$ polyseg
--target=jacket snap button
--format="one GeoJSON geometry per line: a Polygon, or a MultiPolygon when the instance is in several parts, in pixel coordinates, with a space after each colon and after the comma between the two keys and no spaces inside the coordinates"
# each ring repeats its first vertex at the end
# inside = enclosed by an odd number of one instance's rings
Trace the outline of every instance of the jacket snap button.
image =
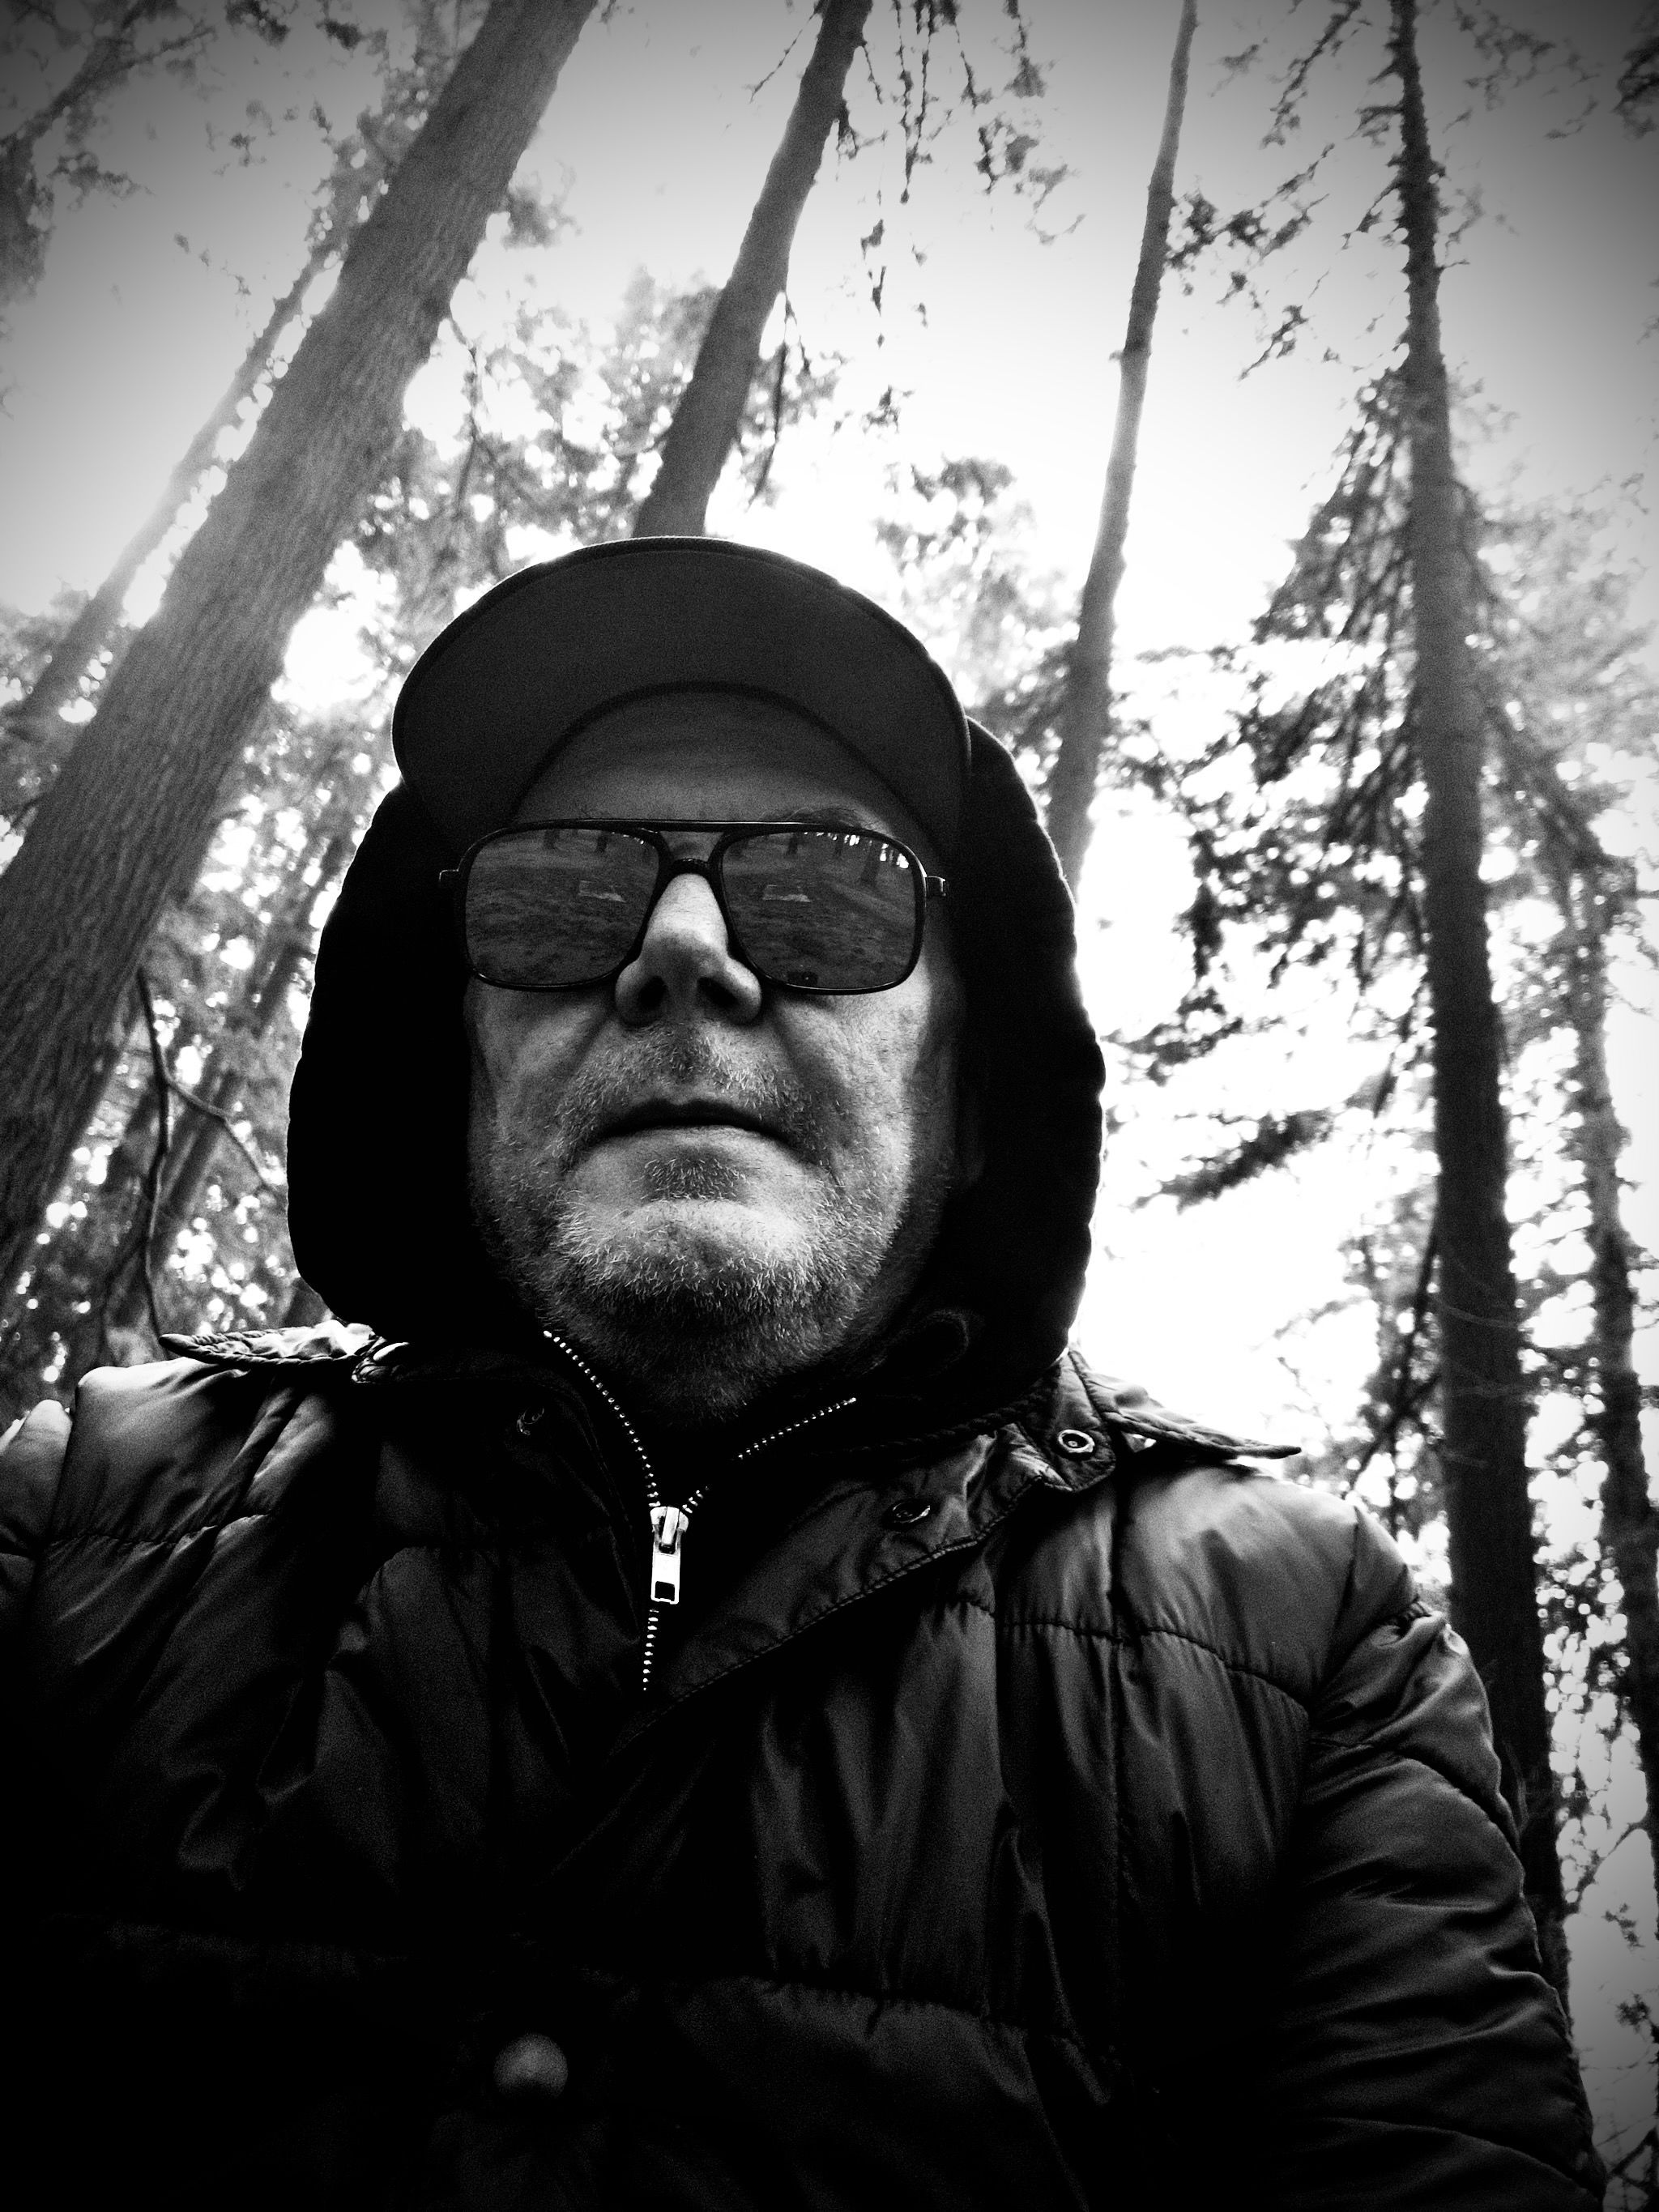
{"type": "Polygon", "coordinates": [[[505,2098],[556,2098],[562,2093],[568,2081],[568,2063],[559,2045],[545,2034],[532,2033],[521,2035],[506,2045],[497,2056],[492,2071],[496,2091],[505,2098]]]}
{"type": "Polygon", "coordinates": [[[1085,1432],[1075,1428],[1067,1427],[1060,1430],[1054,1438],[1057,1449],[1068,1455],[1082,1457],[1092,1455],[1096,1449],[1096,1440],[1085,1432]]]}
{"type": "Polygon", "coordinates": [[[928,1517],[933,1509],[931,1502],[923,1499],[912,1498],[901,1500],[889,1506],[883,1517],[889,1527],[902,1528],[914,1526],[928,1517]]]}

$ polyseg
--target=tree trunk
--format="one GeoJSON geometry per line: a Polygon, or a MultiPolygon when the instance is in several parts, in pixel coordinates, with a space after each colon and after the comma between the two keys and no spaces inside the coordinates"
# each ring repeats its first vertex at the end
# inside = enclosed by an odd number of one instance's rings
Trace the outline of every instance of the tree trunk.
{"type": "MultiPolygon", "coordinates": [[[[131,1261],[142,1185],[155,1154],[157,1102],[153,1083],[142,1087],[107,1160],[105,1176],[84,1221],[70,1220],[31,1252],[31,1274],[24,1288],[0,1297],[0,1427],[39,1401],[54,1334],[64,1351],[55,1389],[67,1398],[88,1367],[107,1361],[104,1322],[112,1288],[131,1261]],[[78,1249],[65,1255],[66,1238],[78,1249]]],[[[100,1098],[142,1023],[142,1010],[133,992],[109,1040],[96,1093],[100,1098]]]]}
{"type": "MultiPolygon", "coordinates": [[[[122,1223],[100,1278],[88,1284],[88,1310],[83,1316],[71,1310],[62,1332],[66,1352],[58,1387],[68,1395],[87,1372],[94,1366],[119,1363],[120,1352],[110,1333],[122,1286],[144,1267],[145,1194],[158,1139],[159,1094],[153,1081],[142,1093],[108,1161],[99,1205],[122,1223]]],[[[148,1326],[148,1304],[141,1287],[137,1298],[135,1326],[142,1327],[146,1348],[154,1346],[148,1326]]]]}
{"type": "Polygon", "coordinates": [[[1416,48],[1416,0],[1393,0],[1392,56],[1402,88],[1396,178],[1407,252],[1408,323],[1404,382],[1411,465],[1407,538],[1417,656],[1410,711],[1426,796],[1422,845],[1437,1168],[1439,1398],[1454,1624],[1467,1640],[1486,1689],[1505,1787],[1520,1828],[1522,1861],[1547,1969],[1565,2001],[1566,1966],[1554,1788],[1526,1449],[1528,1411],[1506,1206],[1507,1136],[1501,1088],[1503,1039],[1492,989],[1482,868],[1483,720],[1468,641],[1474,623],[1450,433],[1449,387],[1440,331],[1436,255],[1439,209],[1416,48]]]}
{"type": "Polygon", "coordinates": [[[0,890],[0,1285],[14,1280],[80,1133],[100,1051],[162,902],[202,836],[281,664],[287,639],[395,444],[405,386],[428,355],[448,301],[507,186],[595,0],[496,0],[346,258],[334,295],[307,333],[247,448],[178,564],[156,618],[139,634],[56,781],[0,890]]]}
{"type": "Polygon", "coordinates": [[[1623,1223],[1619,1163],[1626,1136],[1614,1111],[1606,1062],[1606,952],[1601,891],[1593,878],[1578,884],[1564,870],[1556,875],[1556,896],[1565,927],[1568,1012],[1575,1042],[1573,1089],[1577,1122],[1574,1145],[1588,1205],[1594,1323],[1591,1364],[1599,1405],[1594,1421],[1603,1463],[1600,1537],[1602,1557],[1618,1583],[1626,1623],[1623,1698],[1633,1723],[1645,1788],[1646,1826],[1654,1863],[1656,1899],[1659,1901],[1659,1512],[1651,1502],[1641,1431],[1642,1390],[1632,1355],[1635,1314],[1632,1240],[1623,1223]]]}
{"type": "MultiPolygon", "coordinates": [[[[241,403],[252,393],[330,249],[324,244],[313,250],[295,282],[276,303],[222,398],[180,457],[150,514],[120,552],[105,579],[74,618],[26,696],[3,713],[7,735],[26,741],[36,768],[54,771],[80,732],[60,720],[61,709],[75,695],[80,678],[114,632],[128,592],[139,569],[161,544],[210,465],[219,434],[234,422],[241,403]]],[[[0,814],[9,811],[21,794],[15,787],[31,763],[30,753],[0,764],[0,814]]]]}
{"type": "Polygon", "coordinates": [[[1060,712],[1058,749],[1046,781],[1045,820],[1068,883],[1076,895],[1091,834],[1091,811],[1110,726],[1115,598],[1122,576],[1139,426],[1145,401],[1152,335],[1168,248],[1175,169],[1183,118],[1190,50],[1196,22],[1195,0],[1182,1],[1170,76],[1163,131],[1149,183],[1146,216],[1120,366],[1120,392],[1101,511],[1060,712]]]}
{"type": "Polygon", "coordinates": [[[756,372],[764,325],[786,284],[794,233],[817,175],[830,131],[843,107],[845,82],[860,44],[872,0],[821,0],[822,22],[790,117],[749,222],[732,271],[714,308],[695,366],[665,438],[659,469],[635,522],[634,536],[704,534],[708,501],[737,439],[756,372]]]}

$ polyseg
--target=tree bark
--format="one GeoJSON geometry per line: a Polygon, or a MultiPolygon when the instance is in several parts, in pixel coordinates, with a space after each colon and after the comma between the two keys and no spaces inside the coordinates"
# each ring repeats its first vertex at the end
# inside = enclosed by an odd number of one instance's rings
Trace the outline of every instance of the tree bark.
{"type": "Polygon", "coordinates": [[[1587,1202],[1594,1322],[1590,1364],[1599,1404],[1593,1421],[1602,1458],[1600,1540],[1603,1559],[1617,1581],[1625,1621],[1624,1702],[1633,1723],[1645,1788],[1646,1827],[1654,1864],[1656,1899],[1659,1901],[1659,1511],[1651,1502],[1641,1431],[1642,1390],[1633,1357],[1635,1300],[1632,1282],[1632,1243],[1622,1218],[1619,1160],[1626,1139],[1613,1103],[1606,1057],[1606,945],[1601,890],[1593,878],[1576,882],[1569,872],[1558,870],[1554,888],[1565,932],[1567,1009],[1574,1036],[1573,1101],[1577,1120],[1574,1145],[1587,1202]]]}
{"type": "Polygon", "coordinates": [[[1152,337],[1168,249],[1175,170],[1184,112],[1190,51],[1196,22],[1195,0],[1183,0],[1170,75],[1163,132],[1149,181],[1146,210],[1120,365],[1120,392],[1100,515],[1060,712],[1058,749],[1046,782],[1045,820],[1068,883],[1076,894],[1092,831],[1090,812],[1109,732],[1115,599],[1125,568],[1125,548],[1152,337]]]}
{"type": "Polygon", "coordinates": [[[157,616],[135,639],[0,885],[0,1285],[15,1279],[82,1128],[100,1049],[161,905],[202,836],[280,666],[287,639],[393,447],[406,384],[428,353],[450,298],[509,181],[595,0],[496,0],[345,259],[335,295],[307,333],[246,450],[179,562],[157,616]]]}
{"type": "MultiPolygon", "coordinates": [[[[278,342],[298,311],[306,289],[320,270],[330,249],[326,243],[313,249],[293,285],[276,302],[224,393],[177,462],[151,512],[121,550],[103,581],[76,614],[26,696],[3,713],[7,735],[27,742],[37,767],[55,770],[80,732],[58,719],[89,663],[102,651],[118,622],[124,601],[139,569],[161,543],[214,457],[216,443],[269,366],[278,342]]],[[[0,814],[16,803],[19,771],[28,765],[27,757],[0,765],[0,814]]]]}
{"type": "Polygon", "coordinates": [[[1547,1972],[1565,2000],[1564,1901],[1556,1840],[1557,1811],[1526,1449],[1528,1409],[1506,1205],[1507,1131],[1501,1091],[1503,1042],[1491,972],[1482,863],[1483,720],[1468,643],[1474,620],[1450,434],[1449,386],[1440,331],[1437,252],[1439,206],[1416,47],[1416,0],[1393,0],[1391,52],[1402,90],[1396,181],[1407,251],[1408,325],[1404,380],[1411,471],[1407,538],[1413,591],[1416,659],[1410,713],[1426,795],[1422,846],[1437,1169],[1441,1455],[1448,1523],[1453,1622],[1468,1642],[1489,1698],[1505,1789],[1519,1824],[1522,1861],[1547,1972]]]}
{"type": "Polygon", "coordinates": [[[821,0],[822,24],[790,116],[744,233],[733,268],[714,310],[692,373],[665,435],[659,471],[635,521],[634,536],[704,534],[708,502],[738,436],[757,368],[765,324],[787,282],[790,254],[800,215],[817,177],[828,136],[842,109],[847,77],[860,44],[872,0],[821,0]]]}

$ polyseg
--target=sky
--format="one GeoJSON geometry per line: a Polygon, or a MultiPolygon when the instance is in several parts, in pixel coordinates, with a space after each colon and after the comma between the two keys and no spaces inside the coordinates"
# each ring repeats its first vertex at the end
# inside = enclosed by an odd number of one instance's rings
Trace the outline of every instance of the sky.
{"type": "MultiPolygon", "coordinates": [[[[1012,470],[1034,565],[1073,591],[1087,565],[1111,431],[1115,369],[1175,27],[1175,0],[1024,0],[1042,97],[1015,99],[1001,0],[963,0],[963,42],[977,73],[1061,179],[1046,199],[982,187],[963,124],[943,118],[905,201],[893,106],[892,9],[877,0],[872,67],[852,88],[856,155],[830,155],[798,236],[789,285],[797,333],[811,354],[843,356],[835,422],[803,425],[781,447],[771,505],[750,507],[728,481],[710,526],[812,560],[890,602],[898,582],[871,526],[896,503],[890,472],[973,453],[1012,470]],[[873,434],[858,419],[890,386],[899,398],[900,434],[873,434]]],[[[1158,653],[1242,639],[1323,486],[1359,385],[1387,360],[1403,316],[1397,246],[1366,215],[1387,185],[1386,151],[1355,128],[1359,109],[1387,94],[1374,27],[1311,77],[1300,129],[1263,145],[1276,83],[1324,17],[1315,0],[1204,1],[1176,182],[1231,212],[1319,158],[1306,232],[1261,270],[1262,307],[1229,299],[1218,264],[1165,288],[1154,346],[1120,619],[1119,670],[1142,709],[1190,731],[1220,712],[1214,685],[1158,653]],[[1254,367],[1273,324],[1293,305],[1309,319],[1293,351],[1254,367]]],[[[304,224],[324,158],[313,103],[343,126],[374,94],[367,58],[343,58],[301,12],[283,49],[226,37],[195,86],[158,78],[116,107],[105,157],[135,188],[62,209],[40,289],[15,315],[0,414],[0,600],[30,611],[99,580],[302,260],[304,224]]],[[[1466,398],[1464,467],[1488,495],[1603,505],[1608,555],[1641,568],[1638,611],[1659,618],[1652,534],[1659,131],[1633,137],[1608,112],[1609,65],[1630,42],[1634,8],[1602,0],[1511,0],[1510,23],[1578,46],[1584,70],[1552,64],[1489,103],[1446,0],[1425,11],[1423,62],[1454,226],[1443,294],[1446,349],[1466,398]]],[[[623,0],[580,40],[524,167],[562,201],[568,227],[543,253],[487,243],[454,307],[469,336],[501,327],[522,297],[552,303],[602,332],[637,269],[671,286],[724,277],[790,103],[812,27],[802,0],[623,0]]],[[[1205,1210],[1139,1207],[1155,1145],[1131,1096],[1114,1100],[1130,1130],[1109,1164],[1080,1338],[1091,1357],[1212,1420],[1297,1441],[1346,1410],[1371,1356],[1368,1318],[1350,1302],[1336,1242],[1356,1177],[1393,1168],[1327,1152],[1205,1210]],[[1315,1337],[1285,1334],[1297,1316],[1327,1303],[1340,1309],[1315,1337]]],[[[1147,807],[1107,799],[1083,892],[1080,932],[1090,1001],[1103,1028],[1135,1033],[1170,1010],[1188,977],[1176,916],[1191,892],[1180,841],[1147,807]]],[[[1659,1094],[1649,977],[1635,975],[1613,1048],[1638,1236],[1659,1247],[1659,1094]]],[[[1308,1067],[1277,1051],[1236,1074],[1241,1113],[1292,1106],[1354,1049],[1307,1006],[1308,1067]]],[[[287,681],[302,703],[327,704],[361,685],[349,611],[301,625],[287,681]]],[[[439,438],[457,423],[456,349],[442,345],[410,392],[410,414],[439,438]]],[[[1653,847],[1652,793],[1635,805],[1630,842],[1653,847]]],[[[393,0],[358,0],[358,20],[396,23],[393,0]]],[[[946,102],[956,91],[948,57],[933,80],[946,102]]],[[[0,93],[30,101],[20,73],[0,93]]]]}

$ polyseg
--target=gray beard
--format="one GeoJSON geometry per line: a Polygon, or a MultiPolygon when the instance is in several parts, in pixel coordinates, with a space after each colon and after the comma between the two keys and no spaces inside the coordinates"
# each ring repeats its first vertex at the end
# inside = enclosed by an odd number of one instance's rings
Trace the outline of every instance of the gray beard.
{"type": "MultiPolygon", "coordinates": [[[[690,1427],[730,1419],[779,1385],[811,1370],[845,1368],[872,1340],[914,1290],[935,1239],[955,1173],[951,1158],[935,1161],[904,1195],[896,1217],[878,1189],[825,1175],[817,1202],[786,1251],[734,1251],[719,1237],[690,1224],[642,1249],[614,1243],[569,1202],[568,1168],[592,1137],[627,1101],[611,1081],[582,1077],[561,1097],[552,1131],[475,1133],[470,1170],[473,1215],[490,1255],[524,1310],[612,1376],[630,1402],[665,1425],[690,1427]]],[[[714,1075],[721,1095],[761,1115],[813,1165],[827,1166],[811,1094],[726,1066],[717,1052],[665,1039],[658,1054],[659,1072],[685,1084],[714,1075]]],[[[718,1199],[735,1195],[733,1176],[720,1162],[659,1164],[647,1185],[650,1198],[718,1199]]],[[[636,1061],[628,1081],[632,1094],[641,1073],[636,1061]]]]}

